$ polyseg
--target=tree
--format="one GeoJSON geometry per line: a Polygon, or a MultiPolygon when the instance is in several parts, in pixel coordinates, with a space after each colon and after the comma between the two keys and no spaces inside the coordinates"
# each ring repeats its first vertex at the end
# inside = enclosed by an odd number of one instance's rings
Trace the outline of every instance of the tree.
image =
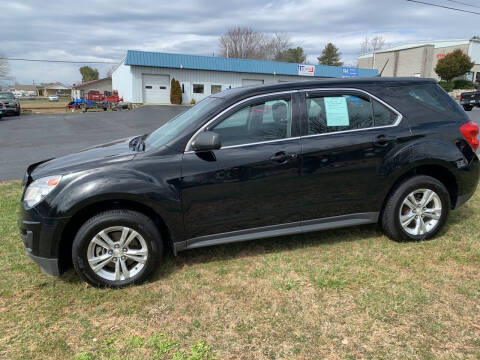
{"type": "Polygon", "coordinates": [[[282,55],[289,50],[288,49],[292,46],[290,39],[288,35],[283,33],[275,33],[272,38],[268,39],[268,37],[264,36],[267,40],[264,46],[264,59],[267,60],[284,61],[276,59],[282,55]]]}
{"type": "Polygon", "coordinates": [[[94,69],[88,66],[84,66],[79,69],[79,70],[82,76],[82,82],[84,82],[94,80],[98,80],[99,78],[99,73],[97,69],[94,69]]]}
{"type": "Polygon", "coordinates": [[[282,52],[277,54],[275,58],[275,61],[289,62],[294,63],[299,63],[301,64],[305,63],[307,57],[302,47],[298,47],[294,48],[290,48],[285,51],[282,52]]]}
{"type": "Polygon", "coordinates": [[[272,36],[267,36],[266,34],[258,32],[248,27],[234,27],[228,29],[226,33],[222,35],[219,41],[220,53],[221,57],[265,60],[273,60],[280,54],[285,52],[292,46],[288,35],[280,33],[276,33],[272,36]]]}
{"type": "Polygon", "coordinates": [[[3,55],[0,55],[0,82],[11,80],[10,73],[10,68],[8,60],[3,57],[3,55]]]}
{"type": "Polygon", "coordinates": [[[170,100],[171,104],[181,104],[182,102],[182,92],[181,87],[179,81],[173,78],[172,78],[171,82],[170,93],[170,100]]]}
{"type": "Polygon", "coordinates": [[[475,64],[468,55],[463,53],[459,48],[451,53],[447,54],[446,56],[439,60],[435,68],[435,72],[439,75],[442,80],[449,81],[456,77],[461,76],[465,74],[470,71],[475,64]]]}
{"type": "Polygon", "coordinates": [[[372,38],[365,37],[364,41],[361,43],[361,47],[360,54],[363,55],[370,53],[374,53],[383,48],[385,44],[385,39],[381,36],[378,35],[372,38]]]}
{"type": "Polygon", "coordinates": [[[228,29],[227,33],[221,36],[220,42],[221,57],[233,58],[254,59],[263,59],[265,56],[264,52],[265,42],[265,36],[249,27],[235,27],[228,29]]]}
{"type": "Polygon", "coordinates": [[[325,65],[338,66],[342,66],[343,62],[340,61],[341,53],[338,51],[339,49],[331,43],[328,43],[325,47],[322,52],[322,55],[317,58],[319,63],[320,64],[325,65]]]}

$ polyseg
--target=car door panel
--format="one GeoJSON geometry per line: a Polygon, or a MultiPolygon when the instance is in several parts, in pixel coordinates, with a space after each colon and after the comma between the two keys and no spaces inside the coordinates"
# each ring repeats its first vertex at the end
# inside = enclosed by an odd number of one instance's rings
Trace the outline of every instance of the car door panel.
{"type": "MultiPolygon", "coordinates": [[[[381,171],[384,157],[395,148],[396,144],[411,136],[409,127],[402,123],[397,126],[363,128],[363,129],[342,130],[335,132],[313,135],[308,135],[307,112],[303,114],[304,120],[301,161],[302,171],[301,187],[305,190],[303,195],[305,220],[341,215],[368,212],[376,212],[380,210],[383,191],[379,191],[388,183],[381,171]]],[[[356,92],[342,91],[343,94],[359,96],[366,99],[367,95],[356,92]]],[[[312,93],[308,96],[334,96],[332,92],[312,93]]]]}
{"type": "MultiPolygon", "coordinates": [[[[299,154],[300,150],[299,128],[295,125],[298,121],[295,111],[291,112],[291,130],[282,138],[263,141],[258,141],[256,130],[260,130],[260,135],[267,139],[277,136],[272,121],[270,109],[247,103],[228,113],[208,127],[209,131],[214,131],[217,125],[221,141],[223,133],[227,140],[227,145],[218,150],[205,153],[196,153],[188,150],[184,155],[182,165],[182,196],[186,239],[190,238],[273,225],[302,220],[299,190],[296,184],[300,175],[299,154]],[[248,122],[238,118],[231,122],[232,128],[222,127],[222,121],[234,118],[236,112],[246,106],[252,107],[248,122]],[[256,122],[256,128],[245,135],[246,144],[233,144],[234,134],[231,130],[244,131],[252,126],[251,120],[256,122]],[[258,122],[266,114],[270,117],[266,123],[258,122]]],[[[280,100],[287,95],[292,110],[294,103],[289,93],[273,99],[280,100]]],[[[261,101],[270,101],[270,96],[261,101]]]]}

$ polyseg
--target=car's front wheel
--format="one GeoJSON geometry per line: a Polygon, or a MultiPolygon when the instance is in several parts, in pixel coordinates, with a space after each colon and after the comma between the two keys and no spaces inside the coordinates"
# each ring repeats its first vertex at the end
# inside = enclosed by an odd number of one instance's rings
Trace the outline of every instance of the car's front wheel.
{"type": "Polygon", "coordinates": [[[384,208],[381,221],[384,232],[391,238],[397,241],[416,241],[425,240],[431,238],[437,234],[443,226],[448,216],[450,205],[450,197],[448,192],[444,185],[436,179],[428,176],[421,175],[410,178],[395,189],[388,199],[384,208]]]}
{"type": "Polygon", "coordinates": [[[72,260],[76,271],[82,278],[93,286],[102,287],[120,287],[144,281],[155,269],[163,254],[163,245],[160,233],[154,222],[148,217],[143,214],[129,210],[109,210],[94,216],[81,226],[75,237],[72,247],[72,260]]]}
{"type": "Polygon", "coordinates": [[[471,111],[473,107],[472,106],[464,105],[463,107],[465,111],[471,111]]]}

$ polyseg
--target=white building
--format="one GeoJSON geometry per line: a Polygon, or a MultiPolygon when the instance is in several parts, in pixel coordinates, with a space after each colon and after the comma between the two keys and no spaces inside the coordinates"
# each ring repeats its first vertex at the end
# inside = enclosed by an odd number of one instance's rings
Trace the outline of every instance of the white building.
{"type": "Polygon", "coordinates": [[[175,54],[135,51],[129,50],[126,56],[113,72],[112,77],[112,88],[118,91],[120,96],[126,101],[134,103],[166,104],[170,103],[170,84],[173,77],[180,82],[182,89],[182,103],[189,104],[193,98],[197,102],[210,95],[229,88],[251,85],[283,82],[325,77],[363,77],[374,76],[378,74],[377,70],[317,65],[311,65],[254,60],[175,54]]]}

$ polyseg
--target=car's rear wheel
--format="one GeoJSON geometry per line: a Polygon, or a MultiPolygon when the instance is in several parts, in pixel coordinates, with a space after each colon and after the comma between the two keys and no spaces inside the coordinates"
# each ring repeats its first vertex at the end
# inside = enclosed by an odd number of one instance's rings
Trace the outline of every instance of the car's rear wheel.
{"type": "Polygon", "coordinates": [[[444,185],[436,179],[428,176],[421,175],[413,177],[407,180],[394,190],[387,201],[382,216],[382,226],[386,234],[391,238],[397,241],[416,241],[425,240],[434,237],[443,226],[448,216],[450,205],[450,197],[448,192],[444,185]]]}
{"type": "Polygon", "coordinates": [[[473,107],[471,106],[466,105],[462,107],[465,109],[463,110],[467,111],[471,111],[473,107]]]}
{"type": "Polygon", "coordinates": [[[163,245],[160,233],[152,220],[143,214],[129,210],[109,210],[94,216],[81,226],[74,240],[72,248],[72,260],[76,271],[82,278],[93,286],[104,287],[120,287],[144,281],[155,269],[163,254],[163,245]]]}

